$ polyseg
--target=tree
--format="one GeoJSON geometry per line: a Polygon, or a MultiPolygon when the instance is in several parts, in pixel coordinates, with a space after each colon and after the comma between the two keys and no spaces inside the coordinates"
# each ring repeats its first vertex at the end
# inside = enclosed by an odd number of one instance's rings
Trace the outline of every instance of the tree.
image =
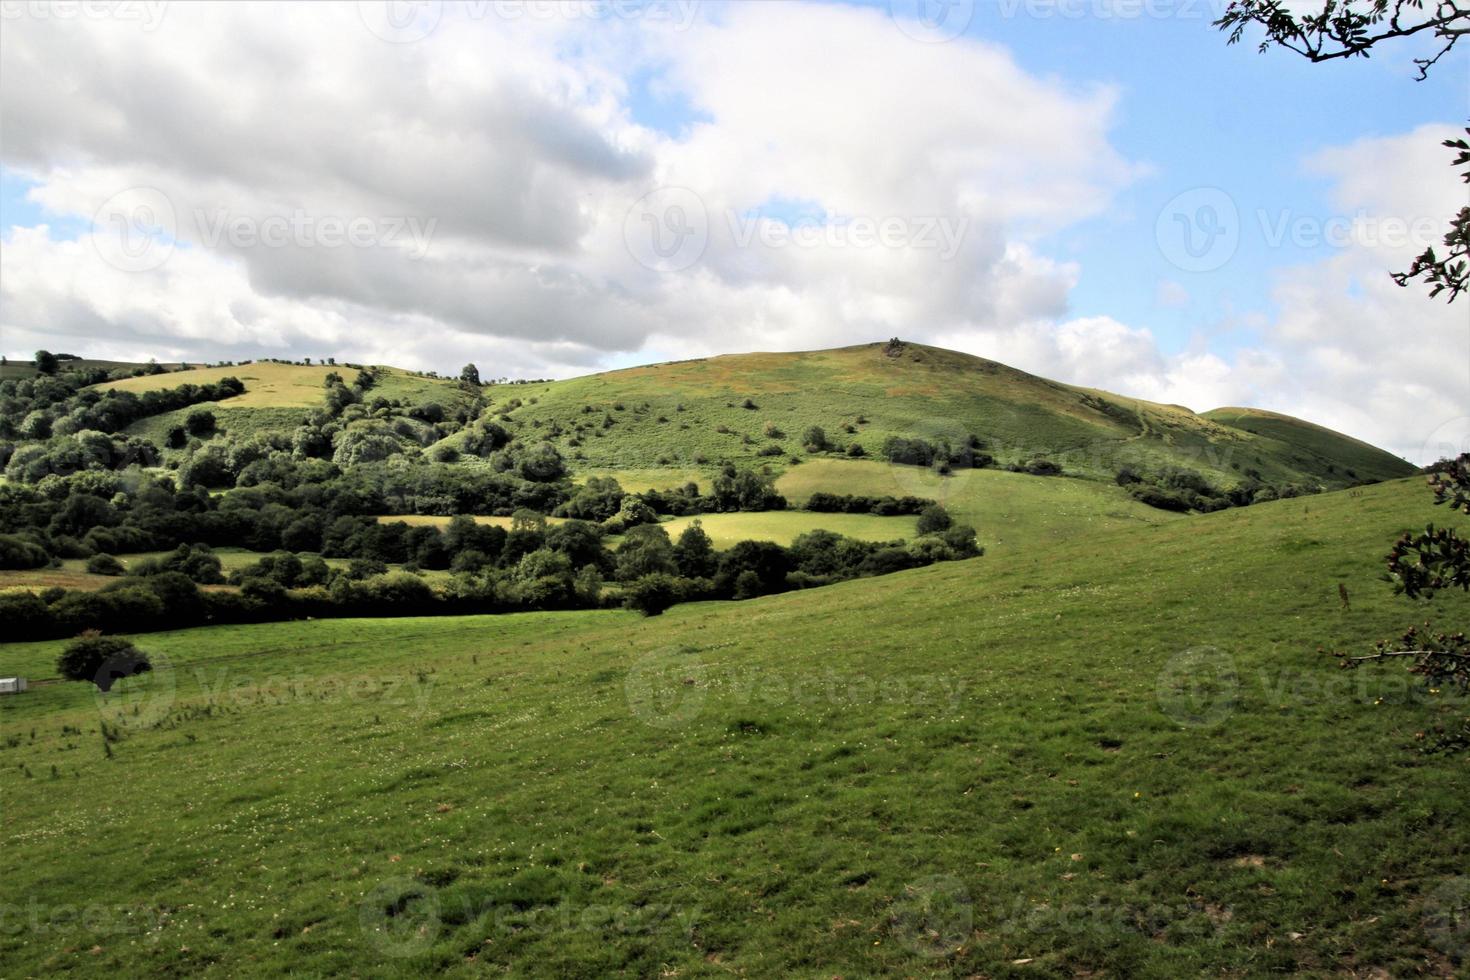
{"type": "MultiPolygon", "coordinates": [[[[1233,0],[1215,26],[1229,33],[1229,44],[1241,42],[1248,27],[1261,27],[1266,34],[1258,49],[1264,53],[1274,45],[1291,51],[1315,63],[1369,56],[1369,51],[1382,42],[1427,34],[1433,36],[1436,51],[1432,56],[1412,59],[1423,82],[1431,69],[1470,29],[1470,0],[1317,0],[1311,10],[1300,11],[1302,4],[1284,0],[1233,0]]],[[[1450,303],[1470,287],[1470,205],[1455,215],[1444,238],[1444,254],[1441,258],[1432,246],[1415,259],[1408,271],[1390,275],[1402,288],[1421,278],[1429,287],[1431,299],[1448,290],[1450,303]]],[[[1470,165],[1470,142],[1460,139],[1445,141],[1444,146],[1459,151],[1452,166],[1470,165]]],[[[1462,176],[1470,184],[1470,168],[1462,176]]]]}
{"type": "Polygon", "coordinates": [[[204,409],[196,409],[188,414],[185,423],[185,427],[190,435],[197,436],[203,436],[213,432],[216,426],[216,419],[211,411],[204,409]]]}
{"type": "Polygon", "coordinates": [[[99,690],[107,693],[118,680],[151,670],[151,664],[146,656],[129,641],[119,637],[105,637],[95,630],[87,630],[64,649],[57,662],[58,672],[69,680],[93,682],[99,690]]]}
{"type": "Polygon", "coordinates": [[[678,571],[674,549],[664,528],[656,523],[630,527],[616,553],[616,567],[617,577],[620,581],[629,582],[654,574],[675,575],[678,571]]]}
{"type": "Polygon", "coordinates": [[[712,541],[699,520],[695,519],[681,534],[674,550],[674,555],[680,574],[687,578],[712,578],[718,569],[718,557],[714,550],[712,541]]]}
{"type": "Polygon", "coordinates": [[[921,513],[918,520],[916,529],[918,534],[923,535],[940,533],[950,528],[953,523],[952,518],[944,507],[936,503],[925,508],[921,513]]]}
{"type": "MultiPolygon", "coordinates": [[[[1437,528],[1432,524],[1418,534],[1406,533],[1396,542],[1387,557],[1388,577],[1396,592],[1414,599],[1430,600],[1437,591],[1456,588],[1470,592],[1470,540],[1460,537],[1453,528],[1437,528]]],[[[1352,670],[1366,663],[1402,658],[1408,661],[1410,672],[1422,676],[1427,687],[1435,689],[1454,685],[1462,694],[1470,691],[1470,639],[1463,633],[1432,633],[1427,627],[1423,632],[1411,626],[1397,642],[1381,641],[1370,654],[1355,656],[1335,651],[1341,667],[1352,670]]],[[[1470,513],[1470,453],[1437,464],[1429,482],[1436,506],[1448,504],[1452,512],[1470,513]]],[[[1460,732],[1440,733],[1437,743],[1440,747],[1470,748],[1470,718],[1465,718],[1460,732]]]]}
{"type": "Polygon", "coordinates": [[[36,369],[40,374],[51,375],[55,374],[58,369],[59,363],[58,358],[51,352],[44,350],[39,350],[35,353],[33,362],[36,369]]]}
{"type": "Polygon", "coordinates": [[[460,381],[467,384],[478,386],[482,385],[480,374],[476,365],[472,363],[467,363],[462,369],[459,376],[460,381]]]}
{"type": "Polygon", "coordinates": [[[823,428],[815,425],[806,429],[802,437],[802,443],[808,452],[816,453],[825,451],[830,448],[828,439],[823,428]]]}
{"type": "Polygon", "coordinates": [[[680,601],[683,582],[667,574],[655,573],[641,577],[627,587],[624,593],[624,603],[626,607],[640,612],[645,616],[661,615],[665,610],[680,601]]]}

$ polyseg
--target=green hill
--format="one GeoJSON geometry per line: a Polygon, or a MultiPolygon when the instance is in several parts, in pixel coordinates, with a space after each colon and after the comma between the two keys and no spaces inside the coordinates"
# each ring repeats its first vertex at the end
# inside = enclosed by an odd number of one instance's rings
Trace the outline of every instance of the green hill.
{"type": "MultiPolygon", "coordinates": [[[[1318,647],[1356,649],[1413,621],[1464,622],[1470,599],[1451,593],[1416,608],[1378,581],[1386,545],[1400,530],[1450,518],[1415,480],[1163,522],[1044,537],[1013,553],[751,601],[680,606],[653,620],[616,610],[437,619],[319,621],[191,630],[138,637],[158,665],[100,702],[84,684],[44,684],[0,702],[0,789],[12,927],[0,931],[0,957],[15,975],[524,975],[1141,977],[1303,975],[1449,976],[1466,963],[1464,854],[1470,849],[1470,772],[1462,756],[1420,753],[1415,733],[1468,713],[1463,699],[1424,693],[1397,667],[1342,674],[1318,647]]],[[[61,643],[0,645],[0,675],[50,676],[61,643]]]]}
{"type": "Polygon", "coordinates": [[[802,434],[818,425],[840,449],[858,443],[869,457],[878,456],[890,435],[958,443],[975,434],[1000,465],[1023,463],[1039,453],[1061,464],[1067,473],[1109,480],[1125,465],[1151,473],[1182,467],[1201,473],[1223,488],[1240,483],[1248,473],[1266,483],[1328,488],[1404,476],[1415,471],[1411,464],[1352,439],[1306,423],[1253,429],[1242,427],[1230,412],[1199,415],[1186,409],[1048,381],[983,358],[915,344],[872,344],[817,352],[739,354],[639,367],[557,382],[488,388],[496,404],[516,423],[522,436],[549,439],[586,468],[691,467],[723,459],[782,462],[803,457],[802,434]]]}

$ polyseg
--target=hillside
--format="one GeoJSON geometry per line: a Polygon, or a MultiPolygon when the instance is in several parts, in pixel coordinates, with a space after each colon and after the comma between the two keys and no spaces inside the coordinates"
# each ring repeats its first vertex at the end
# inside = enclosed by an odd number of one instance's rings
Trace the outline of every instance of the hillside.
{"type": "Polygon", "coordinates": [[[974,433],[999,464],[1023,463],[1039,453],[1061,464],[1067,473],[1109,480],[1124,465],[1147,471],[1189,468],[1225,488],[1243,481],[1248,473],[1267,483],[1330,488],[1413,473],[1411,464],[1352,439],[1306,423],[1244,428],[1228,412],[1220,417],[1049,381],[979,357],[913,344],[893,352],[883,343],[823,351],[731,355],[639,367],[557,382],[487,389],[497,405],[522,401],[506,416],[553,442],[586,468],[690,467],[725,458],[781,462],[786,456],[802,457],[801,437],[809,426],[820,426],[839,448],[858,443],[869,457],[878,455],[890,435],[960,443],[974,433]]]}
{"type": "MultiPolygon", "coordinates": [[[[1385,545],[1402,529],[1449,518],[1414,480],[1172,521],[1042,539],[1025,551],[752,601],[681,606],[654,620],[615,610],[436,619],[321,621],[180,631],[137,638],[172,666],[123,682],[115,709],[80,684],[47,684],[0,704],[0,791],[10,890],[42,910],[98,907],[112,917],[0,931],[0,956],[18,976],[68,972],[208,976],[281,974],[418,976],[437,971],[562,975],[943,976],[1451,975],[1470,950],[1456,924],[1470,833],[1470,772],[1461,756],[1419,754],[1414,732],[1465,711],[1463,701],[1420,694],[1398,667],[1341,675],[1318,647],[1357,649],[1416,620],[1464,621],[1470,601],[1456,593],[1415,608],[1378,581],[1385,545]]],[[[0,645],[0,672],[48,677],[60,643],[0,645]]]]}

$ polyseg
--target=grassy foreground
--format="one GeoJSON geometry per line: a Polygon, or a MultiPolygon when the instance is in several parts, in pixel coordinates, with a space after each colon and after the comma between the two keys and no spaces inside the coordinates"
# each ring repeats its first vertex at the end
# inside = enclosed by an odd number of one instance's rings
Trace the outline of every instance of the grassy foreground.
{"type": "MultiPolygon", "coordinates": [[[[1341,674],[1317,645],[1357,647],[1422,619],[1463,626],[1470,604],[1459,594],[1416,608],[1377,581],[1381,556],[1396,531],[1438,518],[1418,480],[1169,522],[1053,537],[1006,554],[750,602],[685,605],[649,621],[618,611],[444,619],[330,621],[183,631],[139,637],[161,666],[100,702],[84,684],[50,684],[0,701],[0,837],[6,853],[0,955],[7,975],[465,975],[868,976],[880,973],[1038,977],[1305,974],[1451,975],[1470,958],[1464,854],[1470,853],[1470,768],[1466,757],[1419,754],[1414,733],[1467,707],[1415,691],[1397,668],[1341,674]]],[[[0,672],[48,677],[60,643],[0,645],[0,672]]]]}

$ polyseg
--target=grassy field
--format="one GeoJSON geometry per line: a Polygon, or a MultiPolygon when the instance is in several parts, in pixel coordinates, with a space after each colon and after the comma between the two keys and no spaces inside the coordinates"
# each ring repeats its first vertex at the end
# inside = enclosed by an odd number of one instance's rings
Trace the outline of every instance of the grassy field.
{"type": "Polygon", "coordinates": [[[1359,478],[1396,478],[1414,471],[1405,461],[1314,426],[1282,427],[1263,435],[1181,408],[1052,382],[982,358],[913,344],[891,357],[880,343],[818,352],[732,355],[634,368],[557,382],[487,388],[497,406],[522,401],[509,415],[524,426],[560,424],[564,432],[553,440],[583,469],[699,469],[723,459],[776,462],[804,452],[800,439],[809,426],[820,426],[838,445],[861,444],[870,456],[878,454],[889,435],[958,441],[976,433],[1001,463],[1019,462],[1041,452],[1062,463],[1068,471],[1109,481],[1123,464],[1150,471],[1182,465],[1206,475],[1223,487],[1238,483],[1249,468],[1268,482],[1342,486],[1353,480],[1331,455],[1340,442],[1359,478]],[[771,446],[785,455],[760,458],[756,453],[771,446]]]}
{"type": "MultiPolygon", "coordinates": [[[[100,359],[83,358],[78,360],[60,362],[60,370],[64,371],[70,368],[98,368],[109,370],[142,368],[149,366],[143,362],[130,362],[100,359]]],[[[30,360],[12,361],[4,365],[0,365],[0,381],[9,380],[22,380],[36,377],[38,373],[30,360]]],[[[161,363],[160,366],[170,371],[180,369],[185,365],[178,363],[161,363]]]]}
{"type": "Polygon", "coordinates": [[[226,377],[235,376],[245,384],[246,392],[227,400],[226,408],[315,408],[322,403],[324,377],[331,371],[353,373],[347,369],[318,365],[309,366],[261,361],[240,365],[192,369],[188,371],[131,378],[95,386],[98,390],[117,389],[141,393],[146,391],[170,389],[186,383],[202,384],[215,383],[226,377]]]}
{"type": "MultiPolygon", "coordinates": [[[[914,535],[916,519],[911,517],[880,517],[868,515],[823,514],[799,511],[774,511],[768,512],[708,514],[667,519],[662,524],[675,540],[690,523],[699,519],[716,548],[727,548],[742,540],[765,540],[787,545],[806,530],[825,529],[862,540],[885,541],[910,538],[914,535]]],[[[379,516],[381,522],[402,521],[411,525],[447,526],[451,517],[411,515],[379,516]]],[[[512,517],[475,516],[476,522],[510,528],[512,517]]],[[[613,548],[622,539],[618,536],[608,536],[608,545],[613,548]]],[[[565,519],[548,517],[548,524],[562,523],[565,519]]]]}
{"type": "MultiPolygon", "coordinates": [[[[13,588],[35,589],[56,586],[74,589],[94,590],[119,581],[119,577],[90,574],[86,570],[86,559],[66,559],[58,569],[0,570],[0,591],[13,588]]],[[[265,553],[236,548],[223,547],[212,550],[220,559],[223,573],[228,576],[231,572],[257,562],[265,553]]],[[[167,551],[114,555],[126,570],[139,562],[167,555],[167,551]]],[[[334,567],[344,567],[350,563],[345,559],[327,558],[325,563],[334,567]]],[[[203,588],[228,588],[225,586],[206,586],[203,588]]]]}
{"type": "MultiPolygon", "coordinates": [[[[1414,733],[1467,711],[1464,703],[1416,692],[1398,668],[1341,674],[1318,645],[1357,648],[1424,618],[1463,626],[1470,602],[1456,594],[1416,608],[1380,583],[1381,556],[1398,530],[1449,516],[1432,508],[1419,480],[1181,520],[1045,537],[1026,550],[750,602],[683,605],[654,620],[614,611],[467,618],[310,622],[149,634],[138,641],[160,664],[100,702],[84,684],[49,684],[0,701],[0,836],[8,855],[0,955],[8,975],[483,975],[1158,977],[1265,975],[1450,976],[1470,958],[1463,908],[1470,895],[1470,769],[1465,756],[1421,755],[1414,733]]],[[[0,645],[0,672],[48,677],[60,643],[0,645]]]]}
{"type": "Polygon", "coordinates": [[[866,461],[814,460],[786,471],[775,485],[795,505],[801,505],[816,490],[874,496],[919,496],[940,501],[956,520],[976,527],[982,544],[996,554],[1039,543],[1119,528],[1172,523],[1183,516],[1142,505],[1116,486],[1086,480],[1038,477],[995,470],[961,470],[946,478],[924,468],[866,461]]]}

